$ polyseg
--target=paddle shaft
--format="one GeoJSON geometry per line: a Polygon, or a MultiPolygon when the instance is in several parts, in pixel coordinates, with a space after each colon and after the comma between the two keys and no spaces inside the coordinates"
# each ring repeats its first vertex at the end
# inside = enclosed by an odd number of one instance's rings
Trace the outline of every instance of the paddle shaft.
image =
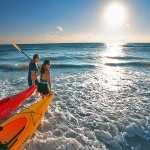
{"type": "Polygon", "coordinates": [[[32,60],[28,55],[24,53],[18,45],[14,44],[12,44],[15,48],[26,56],[31,60],[32,60]]]}
{"type": "Polygon", "coordinates": [[[21,52],[31,60],[32,60],[29,56],[22,51],[21,52]]]}

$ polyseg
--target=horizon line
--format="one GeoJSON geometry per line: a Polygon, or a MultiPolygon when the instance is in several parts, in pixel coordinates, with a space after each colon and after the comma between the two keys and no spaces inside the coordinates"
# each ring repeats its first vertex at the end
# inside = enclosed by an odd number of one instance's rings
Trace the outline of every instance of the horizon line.
{"type": "MultiPolygon", "coordinates": [[[[95,44],[93,43],[98,44],[103,44],[112,43],[116,43],[120,44],[118,43],[123,44],[135,44],[133,43],[138,44],[150,44],[150,42],[55,42],[49,43],[45,42],[47,43],[16,43],[14,44],[23,45],[27,45],[34,44],[32,45],[37,44],[93,44],[91,43],[95,44]]],[[[0,45],[11,45],[15,43],[13,43],[1,44],[0,42],[0,45]]]]}

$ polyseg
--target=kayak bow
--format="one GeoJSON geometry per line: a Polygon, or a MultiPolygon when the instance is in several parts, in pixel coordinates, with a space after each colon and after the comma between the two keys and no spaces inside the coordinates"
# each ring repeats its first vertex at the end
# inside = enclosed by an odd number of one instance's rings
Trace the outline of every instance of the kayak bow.
{"type": "Polygon", "coordinates": [[[23,91],[18,93],[18,94],[4,98],[1,100],[0,101],[0,120],[7,116],[9,114],[16,108],[17,108],[18,105],[30,96],[31,96],[37,87],[38,86],[32,86],[27,89],[23,91]]]}
{"type": "Polygon", "coordinates": [[[44,99],[43,99],[32,105],[28,108],[24,110],[20,113],[14,116],[5,122],[0,125],[0,146],[4,146],[8,148],[6,149],[13,150],[22,150],[25,145],[31,137],[34,132],[37,128],[47,109],[47,108],[52,100],[54,94],[52,94],[44,99]]]}

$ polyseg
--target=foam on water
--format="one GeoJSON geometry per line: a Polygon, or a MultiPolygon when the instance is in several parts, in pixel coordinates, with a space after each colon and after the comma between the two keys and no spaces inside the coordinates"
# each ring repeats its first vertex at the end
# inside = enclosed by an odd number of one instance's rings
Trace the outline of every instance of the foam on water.
{"type": "MultiPolygon", "coordinates": [[[[31,56],[36,53],[41,54],[42,61],[47,58],[52,60],[52,67],[51,71],[52,75],[52,86],[55,96],[37,130],[24,149],[28,150],[33,149],[39,150],[43,149],[68,150],[109,150],[150,150],[150,93],[149,55],[149,44],[130,44],[115,46],[107,46],[103,44],[37,44],[35,45],[20,45],[24,52],[31,56]]],[[[27,88],[27,71],[29,60],[24,58],[24,56],[10,46],[2,46],[0,52],[2,57],[0,65],[0,82],[1,86],[0,91],[0,97],[2,98],[16,93],[27,88]],[[7,50],[12,54],[9,56],[7,50]]],[[[35,94],[25,101],[3,121],[18,113],[23,109],[39,100],[40,96],[35,94]]]]}
{"type": "Polygon", "coordinates": [[[18,92],[17,91],[16,87],[13,86],[15,86],[15,82],[9,82],[11,81],[7,78],[4,78],[2,81],[0,78],[0,86],[1,84],[0,93],[0,99],[2,99],[3,98],[14,94],[18,92]]]}
{"type": "MultiPolygon", "coordinates": [[[[123,69],[119,76],[123,75],[122,76],[120,84],[117,77],[109,76],[107,79],[105,72],[98,72],[81,74],[77,74],[64,76],[60,76],[53,79],[53,89],[55,92],[55,96],[53,101],[48,110],[37,131],[34,136],[27,145],[25,149],[48,149],[51,147],[52,150],[54,149],[75,150],[73,149],[89,150],[108,149],[113,150],[132,149],[130,148],[140,150],[141,147],[146,150],[150,147],[149,140],[150,142],[150,120],[149,109],[150,103],[149,99],[145,97],[144,103],[142,99],[143,93],[147,92],[150,83],[149,78],[145,84],[145,89],[140,90],[140,77],[139,73],[135,74],[129,78],[129,74],[133,75],[132,72],[127,72],[123,69]],[[134,140],[137,136],[143,140],[135,141],[134,140]],[[130,141],[133,141],[132,147],[130,141]],[[125,86],[129,84],[130,82],[130,86],[125,86]],[[112,83],[112,77],[114,81],[112,83]],[[124,83],[129,82],[126,84],[124,83]]],[[[115,72],[119,70],[115,70],[111,75],[115,72]]]]}

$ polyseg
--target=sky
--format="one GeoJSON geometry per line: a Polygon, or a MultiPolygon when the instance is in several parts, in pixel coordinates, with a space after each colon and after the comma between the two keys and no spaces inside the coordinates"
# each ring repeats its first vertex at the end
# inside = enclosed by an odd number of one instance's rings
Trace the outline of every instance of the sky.
{"type": "Polygon", "coordinates": [[[126,43],[135,42],[150,42],[150,0],[0,0],[0,44],[10,44],[15,43],[19,44],[36,43],[67,43],[90,42],[122,42],[126,43]]]}

